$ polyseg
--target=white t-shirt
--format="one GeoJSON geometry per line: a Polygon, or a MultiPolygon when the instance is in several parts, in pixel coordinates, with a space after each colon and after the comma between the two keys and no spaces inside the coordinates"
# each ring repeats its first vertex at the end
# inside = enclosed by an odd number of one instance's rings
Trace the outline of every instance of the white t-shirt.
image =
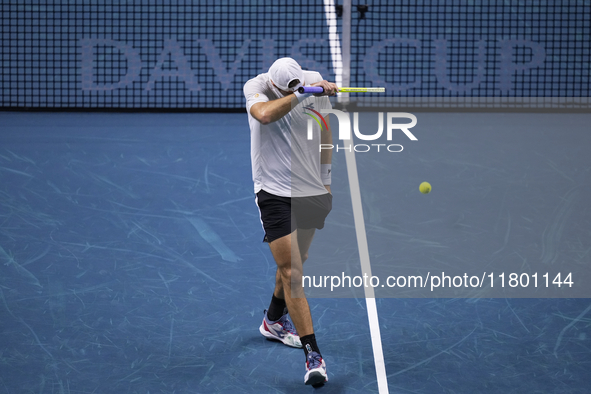
{"type": "MultiPolygon", "coordinates": [[[[329,100],[326,96],[320,97],[311,96],[300,103],[282,118],[267,125],[263,125],[250,114],[250,109],[254,103],[265,102],[285,97],[273,85],[267,72],[248,81],[244,86],[244,92],[251,134],[251,155],[254,190],[256,194],[262,189],[272,194],[285,197],[300,197],[320,195],[328,193],[322,182],[320,174],[320,141],[321,129],[317,122],[308,114],[312,115],[318,119],[317,115],[305,107],[311,108],[317,111],[332,108],[329,100]],[[312,122],[313,138],[308,141],[308,120],[312,122]]],[[[308,85],[323,80],[318,72],[304,71],[304,84],[308,85]]]]}

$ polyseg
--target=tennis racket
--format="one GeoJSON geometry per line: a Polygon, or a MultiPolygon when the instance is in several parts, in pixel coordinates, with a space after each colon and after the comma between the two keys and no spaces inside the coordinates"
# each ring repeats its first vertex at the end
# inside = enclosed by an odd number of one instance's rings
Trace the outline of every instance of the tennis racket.
{"type": "MultiPolygon", "coordinates": [[[[338,92],[345,93],[381,93],[385,92],[385,88],[381,87],[369,87],[365,88],[359,87],[341,87],[338,92]]],[[[310,93],[319,94],[324,92],[324,88],[317,86],[306,86],[298,88],[298,93],[310,93]]]]}

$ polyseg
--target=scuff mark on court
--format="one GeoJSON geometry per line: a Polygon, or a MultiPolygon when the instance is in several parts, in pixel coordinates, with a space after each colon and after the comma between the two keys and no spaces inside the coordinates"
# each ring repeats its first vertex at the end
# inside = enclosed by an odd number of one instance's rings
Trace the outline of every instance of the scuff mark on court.
{"type": "Polygon", "coordinates": [[[186,219],[197,229],[200,236],[207,242],[219,253],[223,260],[230,262],[237,262],[241,260],[229,247],[227,247],[221,238],[209,225],[199,218],[195,217],[190,217],[186,219]]]}

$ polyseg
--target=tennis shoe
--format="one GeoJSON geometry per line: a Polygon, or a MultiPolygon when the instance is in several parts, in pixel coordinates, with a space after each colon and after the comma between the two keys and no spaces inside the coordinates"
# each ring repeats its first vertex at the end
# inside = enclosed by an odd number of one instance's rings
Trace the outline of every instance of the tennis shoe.
{"type": "Polygon", "coordinates": [[[278,321],[270,321],[267,317],[267,310],[265,310],[263,320],[259,330],[263,336],[270,340],[279,341],[288,346],[297,348],[301,348],[302,344],[294,326],[289,317],[289,314],[284,314],[278,321]]]}
{"type": "Polygon", "coordinates": [[[306,385],[312,385],[313,387],[317,387],[322,385],[329,380],[328,379],[325,362],[319,353],[313,351],[308,353],[306,363],[306,372],[305,376],[304,381],[306,385]]]}

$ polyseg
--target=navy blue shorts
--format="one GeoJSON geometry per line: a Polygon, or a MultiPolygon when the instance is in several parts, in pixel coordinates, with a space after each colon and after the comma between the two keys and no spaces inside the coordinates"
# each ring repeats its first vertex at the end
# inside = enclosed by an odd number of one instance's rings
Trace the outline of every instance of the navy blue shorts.
{"type": "Polygon", "coordinates": [[[256,201],[260,211],[261,219],[265,233],[264,242],[271,242],[282,237],[290,234],[297,229],[322,229],[326,218],[332,209],[332,194],[328,193],[316,196],[302,197],[285,197],[277,196],[262,190],[257,193],[256,201]]]}

